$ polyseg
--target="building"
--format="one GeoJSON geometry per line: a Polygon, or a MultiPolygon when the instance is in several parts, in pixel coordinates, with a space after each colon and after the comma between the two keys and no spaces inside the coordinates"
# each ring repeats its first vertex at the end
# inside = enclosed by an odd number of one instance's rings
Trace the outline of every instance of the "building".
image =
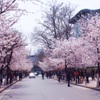
{"type": "Polygon", "coordinates": [[[85,20],[89,19],[91,16],[94,16],[98,14],[100,15],[100,9],[93,10],[89,9],[82,9],[84,10],[80,10],[74,17],[70,19],[69,23],[72,24],[73,24],[73,30],[72,34],[76,37],[79,37],[81,34],[79,25],[78,20],[82,18],[85,20]]]}

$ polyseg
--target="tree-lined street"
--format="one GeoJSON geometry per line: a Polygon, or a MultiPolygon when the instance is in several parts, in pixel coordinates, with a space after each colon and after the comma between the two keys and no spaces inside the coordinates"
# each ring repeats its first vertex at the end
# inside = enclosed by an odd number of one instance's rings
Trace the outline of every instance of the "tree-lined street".
{"type": "Polygon", "coordinates": [[[57,80],[51,79],[46,79],[46,77],[43,81],[41,77],[42,76],[39,76],[34,79],[29,79],[28,77],[24,79],[23,80],[18,82],[12,86],[11,87],[0,94],[0,100],[81,100],[79,99],[84,100],[99,100],[100,98],[100,92],[98,91],[93,90],[86,88],[73,85],[70,86],[72,87],[67,87],[67,83],[63,82],[59,83],[57,80]]]}
{"type": "MultiPolygon", "coordinates": [[[[100,9],[82,9],[75,14],[76,7],[68,2],[64,3],[68,0],[65,0],[51,0],[0,0],[0,100],[58,100],[100,100],[100,92],[79,86],[83,85],[92,87],[100,90],[100,9]],[[27,36],[21,31],[21,29],[17,29],[16,25],[24,15],[25,18],[29,14],[33,14],[32,19],[30,23],[29,22],[30,19],[28,19],[27,27],[29,31],[27,36]],[[28,28],[32,25],[34,27],[32,33],[28,28]],[[4,90],[6,86],[12,86],[1,92],[4,87],[4,90]],[[36,74],[36,79],[28,79],[32,77],[35,77],[36,74]],[[38,48],[34,54],[33,50],[34,49],[38,48]],[[29,45],[33,45],[31,48],[27,48],[29,45]],[[69,86],[72,81],[71,87],[69,86]],[[31,6],[35,6],[33,7],[30,9],[31,6]],[[17,84],[12,84],[15,82],[17,84]],[[36,7],[37,9],[33,9],[36,7]],[[37,46],[35,48],[32,47],[37,46]],[[30,77],[28,78],[28,74],[30,77]]],[[[24,19],[23,24],[25,28],[25,20],[24,19]]],[[[22,30],[26,30],[24,28],[22,30]]],[[[20,28],[21,27],[19,23],[20,28]]]]}

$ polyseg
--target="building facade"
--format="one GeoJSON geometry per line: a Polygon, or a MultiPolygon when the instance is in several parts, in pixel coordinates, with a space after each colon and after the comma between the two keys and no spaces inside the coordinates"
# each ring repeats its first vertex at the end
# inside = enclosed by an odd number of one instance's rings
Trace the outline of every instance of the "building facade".
{"type": "Polygon", "coordinates": [[[82,20],[86,21],[92,17],[93,16],[100,15],[100,9],[94,10],[86,9],[84,9],[80,11],[72,18],[70,18],[72,19],[68,22],[73,25],[72,35],[75,37],[80,37],[82,33],[81,32],[80,25],[78,21],[81,19],[84,19],[82,20]]]}

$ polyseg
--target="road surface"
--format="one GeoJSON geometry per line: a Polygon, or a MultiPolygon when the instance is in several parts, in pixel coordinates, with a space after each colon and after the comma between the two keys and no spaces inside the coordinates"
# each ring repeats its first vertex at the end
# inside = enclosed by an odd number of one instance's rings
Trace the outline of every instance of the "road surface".
{"type": "Polygon", "coordinates": [[[24,79],[23,80],[18,82],[12,86],[11,87],[0,94],[0,100],[100,100],[100,91],[97,91],[82,87],[73,85],[70,86],[72,87],[67,87],[67,83],[61,82],[60,84],[57,80],[51,79],[46,79],[46,77],[43,81],[41,77],[42,76],[38,76],[38,77],[31,79],[28,78],[28,77],[24,79]]]}

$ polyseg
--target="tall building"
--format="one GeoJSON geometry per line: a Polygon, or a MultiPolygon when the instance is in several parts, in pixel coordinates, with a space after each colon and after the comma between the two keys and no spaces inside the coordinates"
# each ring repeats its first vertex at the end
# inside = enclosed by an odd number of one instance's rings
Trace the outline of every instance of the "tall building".
{"type": "Polygon", "coordinates": [[[100,14],[100,9],[93,10],[89,9],[84,9],[80,11],[72,18],[71,19],[69,22],[71,24],[73,24],[73,31],[72,29],[73,36],[78,37],[82,34],[80,30],[80,27],[78,26],[80,26],[78,22],[79,19],[83,18],[85,20],[89,19],[91,16],[94,16],[98,14],[99,16],[100,14]]]}

